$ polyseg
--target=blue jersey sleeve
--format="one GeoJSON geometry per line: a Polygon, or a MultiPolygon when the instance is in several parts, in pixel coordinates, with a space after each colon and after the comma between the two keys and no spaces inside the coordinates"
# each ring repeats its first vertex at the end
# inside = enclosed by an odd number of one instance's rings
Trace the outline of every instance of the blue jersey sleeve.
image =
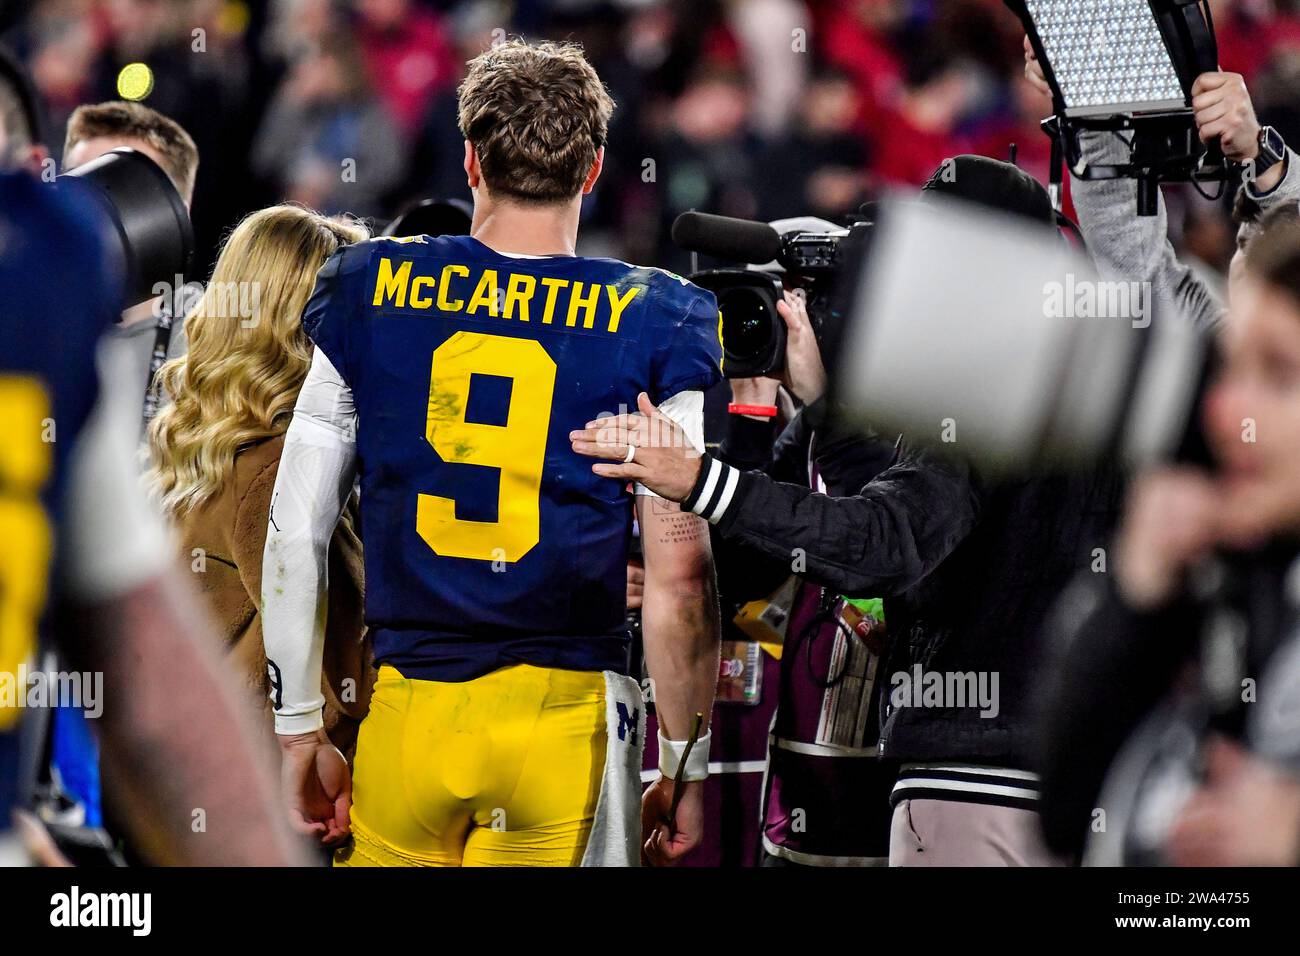
{"type": "Polygon", "coordinates": [[[696,288],[684,315],[680,316],[656,354],[654,366],[654,393],[650,396],[655,405],[680,392],[690,390],[706,390],[722,379],[721,319],[714,293],[696,288]]]}
{"type": "Polygon", "coordinates": [[[330,361],[348,383],[353,383],[355,359],[353,344],[355,333],[353,326],[357,319],[371,247],[368,242],[343,248],[332,255],[318,272],[315,287],[304,311],[302,322],[304,329],[315,345],[323,350],[330,361]]]}

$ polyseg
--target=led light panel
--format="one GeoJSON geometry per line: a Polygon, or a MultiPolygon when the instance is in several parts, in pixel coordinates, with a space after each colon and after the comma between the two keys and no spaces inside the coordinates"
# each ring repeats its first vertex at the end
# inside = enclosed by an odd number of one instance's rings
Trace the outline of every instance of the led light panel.
{"type": "Polygon", "coordinates": [[[1184,93],[1147,0],[1025,0],[1061,92],[1068,116],[1179,108],[1185,106],[1184,93]]]}

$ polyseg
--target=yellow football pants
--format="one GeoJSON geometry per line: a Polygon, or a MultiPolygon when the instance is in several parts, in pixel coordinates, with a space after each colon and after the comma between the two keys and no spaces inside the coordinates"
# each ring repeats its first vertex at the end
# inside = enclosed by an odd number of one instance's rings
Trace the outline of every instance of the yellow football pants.
{"type": "Polygon", "coordinates": [[[604,674],[514,665],[463,683],[408,680],[391,667],[381,667],[369,711],[360,728],[353,777],[352,844],[335,853],[335,866],[564,866],[580,864],[592,826],[607,752],[604,674]]]}

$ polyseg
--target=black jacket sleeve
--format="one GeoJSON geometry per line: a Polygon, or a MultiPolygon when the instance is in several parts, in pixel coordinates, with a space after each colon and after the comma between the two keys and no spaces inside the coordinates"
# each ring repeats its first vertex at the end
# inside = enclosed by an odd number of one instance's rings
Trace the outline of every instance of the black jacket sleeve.
{"type": "MultiPolygon", "coordinates": [[[[807,481],[808,432],[801,415],[797,415],[773,443],[776,422],[755,419],[740,415],[730,415],[726,434],[717,456],[728,465],[746,471],[759,471],[795,483],[807,481]]],[[[777,558],[729,540],[712,529],[711,538],[720,593],[739,603],[767,596],[787,579],[792,572],[790,557],[777,558]]]]}
{"type": "Polygon", "coordinates": [[[966,464],[930,453],[903,451],[894,464],[865,484],[857,496],[835,498],[758,473],[745,473],[709,455],[703,458],[699,479],[682,506],[707,518],[724,537],[789,563],[801,557],[806,578],[845,594],[883,596],[902,593],[920,581],[952,552],[974,526],[980,509],[981,493],[966,464]]]}

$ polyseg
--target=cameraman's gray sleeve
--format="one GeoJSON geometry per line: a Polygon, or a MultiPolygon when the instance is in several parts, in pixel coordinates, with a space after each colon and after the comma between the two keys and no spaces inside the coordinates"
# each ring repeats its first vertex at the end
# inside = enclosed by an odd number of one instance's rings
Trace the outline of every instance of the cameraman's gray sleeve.
{"type": "Polygon", "coordinates": [[[796,484],[779,482],[760,472],[744,472],[708,455],[702,457],[700,477],[682,507],[706,518],[724,537],[787,563],[811,580],[847,595],[893,596],[914,587],[948,556],[974,528],[981,506],[981,493],[966,464],[926,451],[909,451],[862,488],[859,495],[835,498],[796,484]]]}
{"type": "Polygon", "coordinates": [[[1247,180],[1243,187],[1249,197],[1257,203],[1264,212],[1285,202],[1300,203],[1300,157],[1288,147],[1283,160],[1284,170],[1282,178],[1268,191],[1258,191],[1254,180],[1247,180]]]}
{"type": "MultiPolygon", "coordinates": [[[[1074,176],[1071,181],[1071,195],[1082,233],[1103,280],[1151,283],[1151,295],[1146,302],[1171,302],[1199,329],[1213,328],[1221,319],[1225,308],[1210,287],[1189,266],[1179,261],[1169,239],[1166,206],[1161,196],[1154,217],[1136,215],[1136,183],[1133,179],[1084,180],[1074,176]]],[[[1128,146],[1111,132],[1086,131],[1081,134],[1082,157],[1089,166],[1121,164],[1128,161],[1128,146]]]]}

